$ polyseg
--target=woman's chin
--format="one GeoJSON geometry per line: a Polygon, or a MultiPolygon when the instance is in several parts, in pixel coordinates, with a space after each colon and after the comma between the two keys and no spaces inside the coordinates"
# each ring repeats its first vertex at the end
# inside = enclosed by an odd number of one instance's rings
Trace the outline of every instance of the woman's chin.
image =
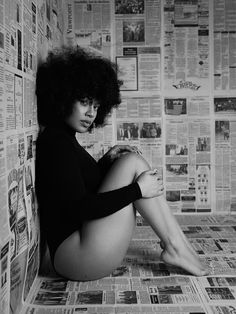
{"type": "Polygon", "coordinates": [[[76,130],[76,132],[80,133],[84,133],[88,132],[89,128],[90,127],[80,126],[82,127],[78,127],[76,130]]]}

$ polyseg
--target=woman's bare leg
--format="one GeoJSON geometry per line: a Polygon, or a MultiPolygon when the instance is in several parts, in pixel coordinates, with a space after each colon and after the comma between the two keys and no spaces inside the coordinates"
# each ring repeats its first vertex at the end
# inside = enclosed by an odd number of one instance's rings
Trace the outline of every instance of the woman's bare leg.
{"type": "MultiPolygon", "coordinates": [[[[135,224],[135,213],[132,204],[109,216],[95,220],[86,222],[83,227],[81,233],[75,232],[60,245],[55,255],[54,264],[57,271],[64,276],[71,279],[86,280],[92,280],[106,276],[119,266],[123,259],[128,248],[132,235],[135,224]]],[[[146,220],[160,238],[164,249],[162,253],[162,257],[165,262],[181,267],[195,275],[203,275],[203,269],[197,255],[192,248],[172,214],[163,196],[154,198],[140,199],[135,202],[135,207],[146,220]]],[[[132,153],[124,156],[117,161],[113,166],[106,177],[100,189],[100,192],[112,190],[129,184],[144,171],[149,169],[149,166],[141,156],[132,153]]]]}
{"type": "Polygon", "coordinates": [[[161,240],[161,246],[163,250],[161,257],[163,261],[174,266],[178,266],[195,275],[200,276],[204,275],[208,273],[207,269],[202,265],[197,254],[194,250],[186,237],[182,231],[179,225],[174,216],[173,216],[167,203],[162,195],[158,197],[147,199],[141,199],[135,202],[135,207],[150,225],[161,240]]]}

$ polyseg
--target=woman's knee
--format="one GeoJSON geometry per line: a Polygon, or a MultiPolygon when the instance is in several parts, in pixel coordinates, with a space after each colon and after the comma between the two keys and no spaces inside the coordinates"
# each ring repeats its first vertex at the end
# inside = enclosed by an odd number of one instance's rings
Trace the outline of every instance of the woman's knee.
{"type": "Polygon", "coordinates": [[[130,152],[120,157],[121,162],[124,162],[127,166],[128,169],[132,169],[136,172],[134,173],[140,173],[142,172],[150,169],[150,167],[147,161],[139,154],[132,152],[130,152]]]}
{"type": "Polygon", "coordinates": [[[139,176],[142,172],[150,169],[149,165],[143,157],[135,153],[128,153],[121,156],[115,160],[109,170],[106,174],[99,189],[99,192],[110,191],[122,187],[131,183],[139,176]]]}

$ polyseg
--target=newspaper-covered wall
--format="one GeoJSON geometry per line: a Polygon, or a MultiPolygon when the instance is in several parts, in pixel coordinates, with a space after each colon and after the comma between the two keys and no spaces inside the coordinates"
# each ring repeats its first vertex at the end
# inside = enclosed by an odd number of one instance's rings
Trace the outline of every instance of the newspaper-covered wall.
{"type": "MultiPolygon", "coordinates": [[[[121,87],[122,102],[119,108],[112,116],[112,127],[107,129],[113,131],[110,146],[116,144],[128,144],[137,146],[151,165],[159,169],[163,176],[166,198],[174,213],[234,213],[236,208],[235,161],[234,157],[235,147],[236,93],[236,14],[234,1],[184,0],[140,0],[124,1],[120,0],[110,1],[106,0],[90,1],[69,0],[65,8],[65,42],[69,45],[81,45],[110,58],[119,66],[119,76],[123,83],[121,87]]],[[[94,138],[91,145],[95,145],[94,138]]]]}
{"type": "Polygon", "coordinates": [[[1,285],[0,292],[0,313],[19,313],[37,276],[39,267],[39,243],[40,239],[38,210],[35,192],[35,146],[38,130],[35,91],[35,79],[38,59],[44,58],[48,50],[56,46],[60,46],[63,41],[63,27],[62,1],[30,0],[0,1],[0,141],[0,268],[1,285]]]}

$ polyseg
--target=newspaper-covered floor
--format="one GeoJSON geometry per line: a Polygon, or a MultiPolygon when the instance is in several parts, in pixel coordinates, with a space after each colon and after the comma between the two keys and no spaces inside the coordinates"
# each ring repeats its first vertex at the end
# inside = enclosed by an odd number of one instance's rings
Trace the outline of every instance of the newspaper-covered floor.
{"type": "Polygon", "coordinates": [[[122,265],[109,276],[99,280],[87,282],[67,281],[60,278],[38,277],[30,295],[23,309],[23,313],[50,314],[105,313],[109,314],[118,313],[161,313],[194,314],[210,313],[235,314],[236,310],[236,216],[188,216],[181,215],[177,218],[184,232],[200,256],[210,267],[210,275],[202,277],[191,276],[180,269],[168,266],[161,262],[159,258],[161,252],[158,238],[141,217],[137,217],[137,225],[128,251],[122,265]]]}

